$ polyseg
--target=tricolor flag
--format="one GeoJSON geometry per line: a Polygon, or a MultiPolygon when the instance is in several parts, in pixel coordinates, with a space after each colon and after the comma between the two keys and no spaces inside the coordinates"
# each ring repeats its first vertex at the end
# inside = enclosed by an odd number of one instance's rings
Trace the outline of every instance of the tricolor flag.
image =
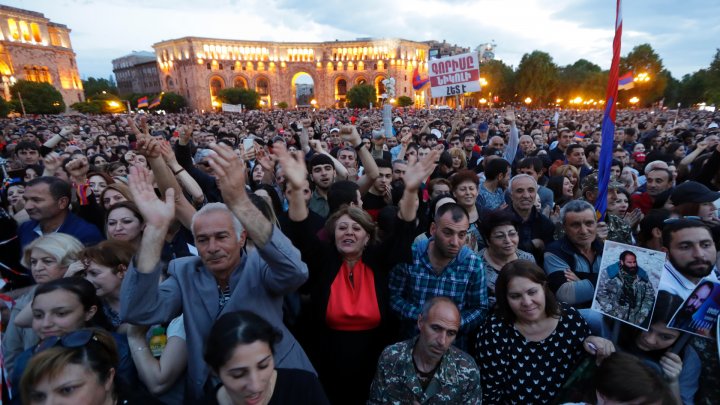
{"type": "Polygon", "coordinates": [[[634,81],[632,72],[629,72],[624,75],[618,78],[618,90],[628,90],[633,88],[634,86],[634,81]]]}
{"type": "Polygon", "coordinates": [[[422,79],[419,72],[418,67],[416,67],[413,72],[412,81],[413,88],[416,92],[417,91],[421,89],[428,83],[429,83],[429,77],[422,79]]]}
{"type": "Polygon", "coordinates": [[[147,108],[148,106],[148,98],[149,97],[145,96],[138,99],[138,108],[147,108]]]}
{"type": "Polygon", "coordinates": [[[155,98],[153,100],[150,104],[149,107],[151,109],[156,107],[160,105],[162,95],[163,94],[159,95],[155,98]]]}
{"type": "Polygon", "coordinates": [[[619,62],[620,57],[622,30],[622,23],[621,0],[616,0],[616,13],[615,34],[613,42],[613,56],[609,74],[609,78],[607,87],[605,108],[601,128],[601,151],[598,164],[598,178],[599,192],[595,207],[601,221],[604,217],[607,206],[607,197],[614,138],[616,113],[616,103],[618,91],[619,62]]]}

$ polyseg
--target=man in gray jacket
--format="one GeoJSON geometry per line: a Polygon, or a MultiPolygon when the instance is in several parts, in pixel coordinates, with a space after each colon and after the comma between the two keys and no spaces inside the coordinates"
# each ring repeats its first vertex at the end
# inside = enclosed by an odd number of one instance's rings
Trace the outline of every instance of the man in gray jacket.
{"type": "Polygon", "coordinates": [[[135,324],[148,325],[166,322],[183,313],[188,347],[188,391],[192,400],[197,400],[215,384],[209,378],[210,370],[203,360],[204,346],[214,320],[224,313],[248,309],[261,316],[283,332],[282,340],[275,346],[275,362],[278,367],[302,369],[315,372],[303,350],[282,322],[282,297],[301,286],[308,278],[308,267],[302,262],[300,253],[283,234],[266,219],[250,200],[246,191],[244,162],[226,145],[211,145],[215,153],[208,159],[217,176],[218,185],[227,205],[219,203],[208,204],[194,215],[191,226],[199,256],[177,259],[169,262],[169,277],[161,283],[161,252],[167,231],[174,218],[174,189],[167,189],[164,202],[156,197],[150,181],[144,171],[133,168],[130,175],[130,189],[146,223],[140,249],[124,278],[121,293],[121,316],[124,321],[135,324]],[[247,236],[252,240],[256,248],[245,255],[240,254],[247,236]]]}

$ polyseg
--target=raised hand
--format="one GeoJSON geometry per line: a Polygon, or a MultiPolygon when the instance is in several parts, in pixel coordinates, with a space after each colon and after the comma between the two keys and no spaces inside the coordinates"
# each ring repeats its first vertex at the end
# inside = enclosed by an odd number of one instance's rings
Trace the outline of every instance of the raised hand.
{"type": "Polygon", "coordinates": [[[142,138],[138,138],[137,143],[137,147],[138,153],[142,154],[148,158],[157,158],[161,156],[161,148],[160,150],[161,139],[153,137],[144,137],[142,138]]]}
{"type": "Polygon", "coordinates": [[[423,181],[429,177],[435,169],[437,165],[437,162],[442,152],[433,148],[423,159],[419,160],[413,165],[408,168],[403,179],[405,186],[405,190],[416,192],[419,188],[423,181]]]}
{"type": "Polygon", "coordinates": [[[216,181],[225,201],[229,205],[237,201],[246,195],[246,169],[244,161],[238,157],[231,147],[223,144],[216,144],[214,143],[209,146],[216,153],[209,155],[208,161],[213,170],[216,177],[216,181]]]}
{"type": "Polygon", "coordinates": [[[178,129],[179,137],[178,141],[180,145],[187,145],[190,141],[192,139],[193,129],[192,125],[186,125],[179,128],[178,129]]]}
{"type": "Polygon", "coordinates": [[[361,136],[358,132],[356,127],[351,125],[347,125],[340,128],[340,135],[344,142],[348,142],[354,147],[359,146],[362,142],[361,136]]]}
{"type": "Polygon", "coordinates": [[[514,110],[514,109],[509,107],[509,108],[506,109],[505,114],[505,119],[506,119],[512,123],[515,123],[516,121],[516,116],[514,110]]]}
{"type": "Polygon", "coordinates": [[[65,168],[73,181],[77,182],[82,181],[83,183],[89,170],[89,163],[86,156],[76,155],[77,157],[72,160],[65,165],[65,168]]]}
{"type": "Polygon", "coordinates": [[[157,144],[157,149],[164,160],[167,164],[172,164],[177,162],[176,157],[172,148],[168,141],[162,141],[157,144]]]}
{"type": "Polygon", "coordinates": [[[301,153],[293,154],[289,153],[284,145],[278,143],[273,149],[274,154],[282,168],[285,178],[286,184],[290,186],[295,190],[298,190],[304,187],[308,175],[307,168],[301,153]]]}
{"type": "Polygon", "coordinates": [[[158,198],[153,187],[150,172],[146,169],[136,166],[130,166],[128,179],[129,187],[132,197],[144,219],[146,224],[158,229],[166,229],[173,222],[175,215],[175,190],[169,187],[165,192],[165,202],[158,198]]]}
{"type": "Polygon", "coordinates": [[[50,175],[54,175],[56,171],[60,168],[62,164],[62,160],[60,159],[59,154],[55,152],[52,152],[44,157],[44,166],[46,172],[50,173],[50,175]]]}

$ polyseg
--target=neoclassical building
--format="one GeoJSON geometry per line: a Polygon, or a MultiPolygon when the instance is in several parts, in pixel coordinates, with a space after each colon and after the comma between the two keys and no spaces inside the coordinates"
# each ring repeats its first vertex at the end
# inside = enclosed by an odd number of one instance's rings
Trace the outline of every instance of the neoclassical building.
{"type": "Polygon", "coordinates": [[[272,106],[283,101],[293,108],[297,105],[296,95],[297,85],[306,84],[296,81],[305,73],[312,78],[314,104],[320,108],[344,107],[347,90],[356,84],[365,83],[374,85],[378,96],[384,93],[383,79],[393,77],[396,81],[396,97],[409,96],[419,104],[425,104],[425,92],[414,92],[412,85],[412,75],[416,66],[422,74],[427,75],[428,44],[398,39],[367,39],[310,43],[247,41],[185,37],[154,44],[161,81],[162,90],[179,93],[186,98],[191,108],[206,111],[218,107],[217,92],[226,87],[241,87],[255,89],[261,96],[261,105],[272,106]]]}
{"type": "Polygon", "coordinates": [[[41,13],[0,5],[0,72],[2,80],[2,96],[6,99],[10,98],[10,86],[19,79],[51,83],[62,95],[66,106],[84,100],[83,89],[69,35],[71,30],[67,26],[52,22],[41,13]]]}

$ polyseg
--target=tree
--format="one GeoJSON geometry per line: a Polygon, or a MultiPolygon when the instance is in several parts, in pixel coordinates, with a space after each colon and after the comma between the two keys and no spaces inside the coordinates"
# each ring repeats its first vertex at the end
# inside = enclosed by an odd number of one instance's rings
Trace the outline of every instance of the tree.
{"type": "Polygon", "coordinates": [[[107,79],[101,78],[97,79],[93,77],[89,77],[88,79],[82,81],[85,97],[88,98],[100,94],[104,91],[111,94],[118,95],[118,90],[114,82],[107,79]]]}
{"type": "Polygon", "coordinates": [[[577,97],[581,97],[586,100],[592,99],[596,100],[600,100],[604,99],[607,84],[608,72],[603,72],[600,66],[584,59],[580,59],[573,64],[560,68],[558,72],[557,97],[569,100],[577,97]]]}
{"type": "Polygon", "coordinates": [[[512,99],[514,93],[513,80],[514,73],[511,67],[498,60],[491,60],[480,65],[480,76],[487,81],[487,85],[482,88],[482,95],[490,97],[498,96],[501,102],[508,101],[512,99]]]}
{"type": "Polygon", "coordinates": [[[707,99],[706,102],[710,104],[715,104],[716,106],[720,106],[720,49],[716,49],[716,52],[712,61],[707,71],[707,76],[706,80],[707,86],[707,90],[705,95],[707,99]]]}
{"type": "Polygon", "coordinates": [[[662,61],[659,56],[649,44],[642,44],[637,46],[625,57],[621,58],[620,63],[620,75],[624,74],[630,70],[636,78],[640,74],[645,73],[649,78],[648,82],[642,81],[636,81],[633,90],[620,92],[618,98],[621,103],[630,98],[635,96],[639,98],[642,105],[648,106],[655,102],[659,101],[663,95],[668,82],[667,76],[662,74],[664,69],[662,61]]]}
{"type": "Polygon", "coordinates": [[[252,110],[259,108],[260,95],[254,90],[242,88],[226,88],[219,91],[218,96],[219,100],[224,103],[236,105],[240,104],[244,106],[245,109],[252,110]]]}
{"type": "Polygon", "coordinates": [[[516,75],[516,92],[520,99],[530,97],[536,106],[554,101],[555,86],[556,86],[558,74],[558,69],[552,58],[548,53],[536,50],[529,54],[526,54],[521,58],[516,75]]]}
{"type": "Polygon", "coordinates": [[[183,96],[173,92],[166,92],[162,97],[158,108],[167,112],[174,113],[180,112],[187,105],[186,101],[183,96]]]}
{"type": "Polygon", "coordinates": [[[88,101],[73,103],[70,108],[80,113],[87,114],[99,114],[103,113],[103,102],[99,101],[88,101]]]}
{"type": "Polygon", "coordinates": [[[0,97],[0,118],[6,118],[9,113],[10,113],[12,109],[12,105],[5,100],[4,98],[0,97]]]}
{"type": "Polygon", "coordinates": [[[282,101],[277,104],[277,106],[278,108],[283,109],[283,110],[288,108],[288,103],[283,101],[282,101]]]}
{"type": "Polygon", "coordinates": [[[377,99],[376,91],[374,86],[366,84],[357,84],[348,90],[346,96],[350,108],[368,108],[370,104],[374,104],[377,99]]]}
{"type": "Polygon", "coordinates": [[[65,105],[61,93],[51,85],[47,83],[40,83],[23,80],[19,80],[11,89],[12,100],[19,103],[19,93],[21,95],[26,114],[57,114],[65,111],[65,105]]]}
{"type": "Polygon", "coordinates": [[[412,98],[407,96],[400,96],[397,100],[397,106],[400,107],[408,107],[413,105],[414,103],[412,98]]]}

